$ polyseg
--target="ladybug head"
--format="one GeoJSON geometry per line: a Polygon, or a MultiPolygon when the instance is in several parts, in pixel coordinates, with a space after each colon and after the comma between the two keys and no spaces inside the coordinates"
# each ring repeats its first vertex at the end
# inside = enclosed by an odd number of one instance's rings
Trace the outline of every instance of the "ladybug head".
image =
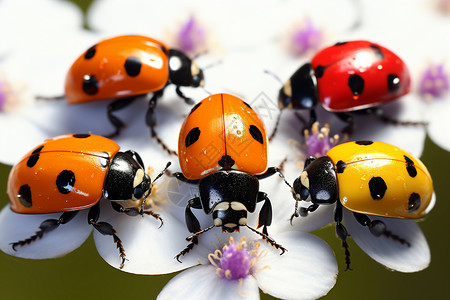
{"type": "Polygon", "coordinates": [[[280,109],[287,108],[285,107],[296,109],[305,109],[312,110],[316,105],[318,101],[317,86],[316,76],[314,75],[314,71],[311,64],[308,63],[299,68],[291,77],[280,90],[278,99],[280,109]]]}
{"type": "Polygon", "coordinates": [[[215,226],[222,227],[222,231],[231,232],[238,231],[240,226],[245,226],[247,223],[247,209],[243,203],[235,201],[231,202],[222,202],[216,205],[214,209],[212,214],[215,226]]]}
{"type": "Polygon", "coordinates": [[[338,198],[337,181],[334,166],[332,162],[326,155],[317,159],[313,157],[308,158],[305,164],[305,168],[300,175],[294,182],[292,188],[292,193],[295,200],[311,201],[312,203],[319,204],[330,204],[336,202],[338,198]]]}
{"type": "Polygon", "coordinates": [[[136,201],[146,197],[150,194],[152,187],[152,183],[149,175],[145,173],[142,161],[138,154],[134,152],[129,151],[125,152],[118,152],[111,161],[109,170],[105,180],[103,193],[105,198],[112,201],[121,201],[132,200],[136,201]]]}
{"type": "Polygon", "coordinates": [[[185,86],[198,87],[204,85],[204,78],[203,71],[188,57],[182,52],[174,49],[170,49],[168,54],[169,60],[169,79],[171,83],[177,86],[185,86]]]}

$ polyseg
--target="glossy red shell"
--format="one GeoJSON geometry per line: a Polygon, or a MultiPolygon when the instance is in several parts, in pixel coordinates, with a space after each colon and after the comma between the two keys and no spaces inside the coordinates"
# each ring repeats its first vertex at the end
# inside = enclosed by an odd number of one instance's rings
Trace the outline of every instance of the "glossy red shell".
{"type": "Polygon", "coordinates": [[[26,154],[12,169],[9,175],[7,190],[12,210],[19,213],[34,214],[52,213],[77,210],[91,207],[102,198],[104,181],[108,170],[110,161],[119,150],[119,146],[111,140],[103,137],[92,135],[64,135],[47,140],[26,154]]]}
{"type": "Polygon", "coordinates": [[[340,43],[322,50],[314,56],[311,63],[316,75],[318,95],[323,107],[331,112],[344,112],[364,109],[388,102],[409,92],[411,79],[407,66],[398,56],[386,48],[368,41],[352,41],[344,43],[340,43]]]}
{"type": "Polygon", "coordinates": [[[120,36],[101,41],[84,52],[73,64],[66,75],[65,90],[65,96],[68,103],[73,104],[112,98],[117,98],[138,95],[156,91],[161,89],[167,84],[169,73],[168,60],[166,52],[168,48],[162,43],[154,39],[143,36],[131,35],[129,36],[120,36]]]}
{"type": "Polygon", "coordinates": [[[267,136],[264,124],[254,110],[240,98],[227,94],[215,94],[204,99],[195,106],[182,125],[179,137],[179,160],[182,172],[186,178],[194,180],[223,169],[230,169],[237,170],[251,174],[260,174],[265,172],[267,168],[267,136]]]}

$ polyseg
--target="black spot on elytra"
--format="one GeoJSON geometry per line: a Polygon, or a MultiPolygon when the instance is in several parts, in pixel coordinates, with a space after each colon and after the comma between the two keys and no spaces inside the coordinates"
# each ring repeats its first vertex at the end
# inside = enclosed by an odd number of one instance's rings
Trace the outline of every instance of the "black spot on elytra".
{"type": "Polygon", "coordinates": [[[253,110],[251,106],[246,102],[244,101],[242,101],[244,105],[245,105],[252,110],[253,110]]]}
{"type": "Polygon", "coordinates": [[[370,47],[374,52],[374,53],[377,57],[379,60],[383,60],[384,59],[384,55],[380,47],[376,45],[372,45],[374,44],[370,45],[370,47]]]}
{"type": "Polygon", "coordinates": [[[17,195],[18,198],[20,202],[23,206],[28,207],[28,208],[32,206],[32,199],[31,190],[29,186],[29,185],[26,184],[21,186],[17,195]]]}
{"type": "Polygon", "coordinates": [[[338,42],[333,46],[339,46],[344,45],[349,42],[345,41],[341,41],[343,42],[338,42]]]}
{"type": "Polygon", "coordinates": [[[404,156],[404,157],[406,161],[406,169],[409,175],[409,176],[414,177],[417,175],[417,171],[415,167],[414,163],[410,158],[405,155],[404,156]]]}
{"type": "Polygon", "coordinates": [[[353,74],[349,76],[348,81],[348,85],[353,95],[357,96],[361,94],[363,94],[362,93],[364,89],[364,80],[360,75],[356,74],[353,74]]]}
{"type": "Polygon", "coordinates": [[[82,138],[80,139],[84,138],[87,138],[91,136],[90,134],[73,134],[73,137],[76,138],[82,138]]]}
{"type": "Polygon", "coordinates": [[[185,139],[185,146],[188,147],[196,142],[199,138],[201,132],[200,131],[198,127],[194,127],[196,128],[191,129],[187,135],[185,139]]]}
{"type": "Polygon", "coordinates": [[[315,70],[315,74],[316,78],[321,78],[323,75],[325,71],[326,67],[324,66],[318,65],[320,66],[317,66],[315,70]]]}
{"type": "Polygon", "coordinates": [[[340,160],[339,160],[336,165],[336,169],[337,173],[343,173],[346,167],[346,163],[344,161],[340,160]]]}
{"type": "Polygon", "coordinates": [[[86,52],[84,56],[85,59],[90,59],[95,55],[96,51],[96,45],[95,45],[91,47],[86,51],[86,52]]]}
{"type": "Polygon", "coordinates": [[[387,77],[387,83],[389,92],[393,93],[397,91],[400,87],[400,80],[398,76],[394,74],[389,74],[387,77]]]}
{"type": "Polygon", "coordinates": [[[196,104],[191,110],[189,114],[189,115],[193,113],[197,108],[198,110],[198,107],[204,102],[200,102],[196,104]]]}
{"type": "Polygon", "coordinates": [[[125,63],[124,66],[126,71],[129,76],[134,77],[140,74],[142,63],[140,59],[137,57],[131,56],[127,58],[125,63]]]}
{"type": "Polygon", "coordinates": [[[264,140],[261,132],[258,127],[257,127],[254,125],[250,125],[249,130],[250,133],[253,138],[257,141],[262,144],[264,143],[264,140]]]}
{"type": "Polygon", "coordinates": [[[235,163],[235,161],[228,155],[224,155],[218,162],[218,163],[222,168],[227,169],[231,169],[231,168],[235,163]]]}
{"type": "Polygon", "coordinates": [[[43,145],[39,147],[32,151],[32,153],[28,159],[27,162],[27,166],[31,168],[36,165],[36,164],[39,159],[39,155],[44,146],[43,145]]]}
{"type": "Polygon", "coordinates": [[[367,146],[373,144],[373,141],[357,141],[355,142],[358,146],[359,145],[367,146]]]}
{"type": "Polygon", "coordinates": [[[84,75],[83,79],[82,88],[85,93],[89,95],[95,95],[98,91],[98,83],[96,78],[95,75],[89,74],[85,75],[84,75]]]}
{"type": "Polygon", "coordinates": [[[409,198],[408,205],[408,210],[409,212],[413,212],[417,210],[420,207],[421,201],[420,195],[416,193],[412,193],[409,198]]]}
{"type": "Polygon", "coordinates": [[[63,170],[57,177],[56,181],[56,185],[60,193],[65,194],[67,194],[71,192],[74,186],[75,180],[75,176],[73,172],[69,170],[63,170]]]}
{"type": "Polygon", "coordinates": [[[369,182],[369,188],[371,196],[374,200],[379,200],[383,198],[387,189],[387,187],[385,181],[380,177],[372,177],[369,182]]]}

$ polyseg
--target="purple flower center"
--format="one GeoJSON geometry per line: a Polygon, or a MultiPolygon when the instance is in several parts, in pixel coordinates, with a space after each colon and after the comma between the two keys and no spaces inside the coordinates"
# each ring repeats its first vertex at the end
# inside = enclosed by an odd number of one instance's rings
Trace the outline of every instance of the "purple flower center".
{"type": "Polygon", "coordinates": [[[199,48],[203,47],[205,43],[205,31],[202,27],[198,25],[193,16],[191,16],[187,22],[182,26],[178,34],[178,45],[181,50],[187,52],[195,52],[199,48]]]}
{"type": "Polygon", "coordinates": [[[321,41],[321,32],[313,25],[311,21],[307,20],[305,23],[304,27],[297,30],[292,34],[291,39],[291,43],[292,51],[296,54],[301,55],[305,53],[310,50],[317,50],[321,41]]]}
{"type": "Polygon", "coordinates": [[[250,264],[251,258],[249,254],[245,245],[233,243],[224,248],[222,257],[220,259],[220,264],[225,276],[225,278],[229,280],[245,278],[250,272],[250,264]]]}
{"type": "Polygon", "coordinates": [[[0,82],[0,111],[2,111],[5,104],[7,100],[7,96],[4,90],[4,83],[1,79],[0,82]]]}
{"type": "Polygon", "coordinates": [[[433,65],[426,69],[422,76],[419,87],[419,92],[423,95],[428,97],[435,98],[443,96],[449,89],[449,79],[446,73],[443,65],[435,64],[437,65],[433,65]]]}
{"type": "Polygon", "coordinates": [[[315,122],[312,126],[311,131],[305,131],[305,142],[307,150],[307,155],[316,157],[325,156],[329,149],[331,149],[338,141],[340,136],[336,135],[330,139],[329,134],[330,130],[327,125],[319,129],[319,123],[315,122]]]}

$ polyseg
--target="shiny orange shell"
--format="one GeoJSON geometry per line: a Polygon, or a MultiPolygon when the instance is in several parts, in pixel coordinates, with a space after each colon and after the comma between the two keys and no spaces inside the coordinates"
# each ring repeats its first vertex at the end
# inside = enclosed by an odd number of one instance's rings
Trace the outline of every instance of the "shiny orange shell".
{"type": "Polygon", "coordinates": [[[111,140],[103,137],[92,135],[78,135],[65,135],[46,140],[43,144],[39,145],[23,157],[21,161],[13,167],[9,175],[7,190],[12,210],[18,213],[31,214],[39,214],[78,210],[90,207],[97,203],[102,197],[103,188],[105,177],[109,168],[110,161],[119,150],[119,146],[111,140]]]}
{"type": "Polygon", "coordinates": [[[143,36],[132,35],[128,36],[120,36],[102,41],[90,48],[78,58],[68,71],[65,84],[65,96],[68,103],[73,104],[112,98],[116,98],[144,94],[162,89],[167,84],[169,73],[168,60],[166,52],[168,48],[162,43],[154,39],[143,36]]]}
{"type": "Polygon", "coordinates": [[[238,97],[227,94],[215,94],[204,99],[193,108],[181,127],[178,147],[180,164],[182,172],[186,178],[195,180],[217,171],[230,169],[242,171],[254,175],[264,173],[267,168],[267,146],[268,140],[264,124],[257,114],[248,104],[238,97]]]}

